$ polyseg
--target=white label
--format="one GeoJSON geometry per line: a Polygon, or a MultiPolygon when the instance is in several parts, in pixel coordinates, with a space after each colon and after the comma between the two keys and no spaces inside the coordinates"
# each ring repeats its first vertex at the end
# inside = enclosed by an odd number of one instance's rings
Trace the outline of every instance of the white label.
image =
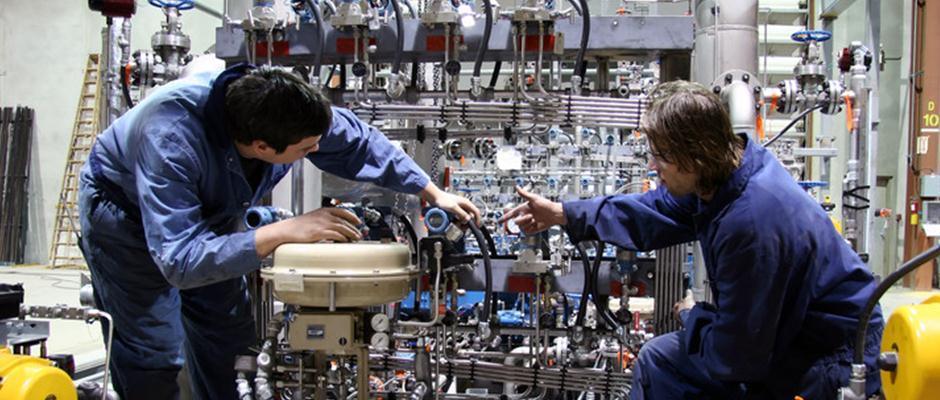
{"type": "Polygon", "coordinates": [[[273,279],[274,285],[274,289],[278,291],[293,292],[304,292],[304,278],[302,274],[298,273],[295,270],[291,269],[286,273],[275,273],[273,279]]]}
{"type": "Polygon", "coordinates": [[[929,147],[929,136],[919,136],[917,140],[917,154],[927,154],[929,147]]]}
{"type": "Polygon", "coordinates": [[[498,169],[503,171],[514,170],[518,170],[522,169],[522,154],[512,146],[501,146],[496,155],[496,164],[498,169]]]}

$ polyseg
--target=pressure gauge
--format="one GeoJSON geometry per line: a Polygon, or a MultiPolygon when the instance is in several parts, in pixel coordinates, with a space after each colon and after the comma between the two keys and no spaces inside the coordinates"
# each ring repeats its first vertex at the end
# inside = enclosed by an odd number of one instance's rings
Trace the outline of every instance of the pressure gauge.
{"type": "Polygon", "coordinates": [[[373,348],[377,350],[385,350],[389,348],[390,340],[389,336],[385,333],[375,333],[371,338],[370,343],[373,348]]]}
{"type": "Polygon", "coordinates": [[[375,314],[371,319],[371,325],[374,331],[379,332],[385,332],[389,331],[390,326],[390,322],[389,317],[385,314],[375,314]]]}

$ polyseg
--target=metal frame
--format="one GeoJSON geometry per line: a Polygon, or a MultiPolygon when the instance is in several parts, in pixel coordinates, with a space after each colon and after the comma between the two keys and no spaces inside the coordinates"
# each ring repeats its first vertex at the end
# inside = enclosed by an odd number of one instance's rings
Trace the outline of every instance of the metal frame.
{"type": "MultiPolygon", "coordinates": [[[[590,56],[636,56],[650,59],[662,53],[687,52],[693,48],[693,17],[681,16],[618,16],[614,17],[591,17],[592,27],[586,54],[590,56]]],[[[272,61],[276,64],[284,65],[312,63],[317,45],[317,28],[312,24],[299,24],[299,29],[290,28],[280,33],[281,40],[289,43],[287,56],[275,56],[272,61]]],[[[431,28],[417,20],[404,20],[404,50],[402,58],[406,62],[420,62],[441,61],[443,52],[429,52],[425,46],[428,36],[438,35],[437,29],[431,28]]],[[[245,33],[238,25],[231,24],[217,29],[216,34],[216,56],[230,63],[247,60],[245,33]]],[[[494,22],[485,61],[511,60],[513,53],[511,28],[512,21],[501,20],[494,22]]],[[[370,31],[371,38],[375,38],[375,52],[368,55],[371,63],[387,63],[392,61],[397,50],[395,43],[396,32],[391,26],[383,25],[378,30],[370,31]]],[[[577,51],[581,35],[581,19],[577,17],[555,21],[554,29],[562,41],[563,55],[573,57],[577,51]]],[[[327,24],[322,63],[326,65],[338,63],[352,63],[353,54],[338,54],[336,46],[337,39],[353,39],[353,33],[335,29],[327,24]]],[[[482,38],[483,28],[481,23],[463,30],[463,43],[469,51],[459,51],[460,61],[472,61],[482,38]]]]}

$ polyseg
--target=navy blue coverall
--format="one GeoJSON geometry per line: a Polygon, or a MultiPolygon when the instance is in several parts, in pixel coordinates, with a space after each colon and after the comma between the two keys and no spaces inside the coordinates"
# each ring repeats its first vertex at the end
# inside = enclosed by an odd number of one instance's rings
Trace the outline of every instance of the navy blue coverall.
{"type": "MultiPolygon", "coordinates": [[[[748,139],[741,165],[706,204],[694,195],[675,197],[662,187],[641,195],[617,195],[563,203],[572,240],[603,240],[627,249],[644,251],[697,240],[701,243],[714,303],[700,303],[682,315],[684,329],[655,338],[642,348],[634,372],[633,399],[792,399],[798,395],[808,400],[835,398],[837,389],[848,383],[852,348],[860,312],[876,286],[872,274],[838,233],[821,207],[797,185],[772,154],[761,146],[748,139]]],[[[872,317],[866,349],[869,394],[880,388],[878,369],[874,367],[883,324],[880,308],[872,317]]]]}
{"type": "MultiPolygon", "coordinates": [[[[228,84],[247,72],[244,65],[221,72],[199,74],[168,84],[145,99],[100,134],[81,175],[80,194],[82,245],[91,271],[97,304],[114,317],[115,328],[111,369],[115,387],[125,400],[178,398],[177,374],[185,358],[195,399],[234,399],[235,393],[234,357],[256,343],[245,274],[260,268],[253,231],[242,231],[240,222],[247,208],[257,204],[290,169],[290,165],[264,165],[263,177],[254,192],[244,175],[238,154],[224,126],[224,93],[228,84]]],[[[418,193],[429,183],[428,176],[384,135],[363,122],[347,109],[334,108],[331,129],[321,137],[319,150],[307,157],[320,169],[345,178],[372,182],[401,192],[418,193]]]]}

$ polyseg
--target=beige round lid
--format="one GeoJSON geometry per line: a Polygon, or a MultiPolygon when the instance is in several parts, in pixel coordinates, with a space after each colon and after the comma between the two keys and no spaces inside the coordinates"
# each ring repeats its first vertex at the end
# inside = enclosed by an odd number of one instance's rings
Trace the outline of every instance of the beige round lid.
{"type": "Polygon", "coordinates": [[[260,270],[262,278],[272,282],[275,297],[286,303],[310,307],[361,307],[398,301],[407,296],[410,290],[410,283],[418,269],[411,265],[409,248],[403,244],[372,242],[348,243],[284,244],[275,250],[273,267],[260,270]]]}
{"type": "Polygon", "coordinates": [[[408,246],[400,243],[386,243],[370,241],[351,243],[293,243],[281,245],[275,250],[272,272],[290,270],[307,278],[343,279],[368,277],[375,279],[398,277],[412,274],[415,267],[410,264],[411,256],[408,246]]]}

